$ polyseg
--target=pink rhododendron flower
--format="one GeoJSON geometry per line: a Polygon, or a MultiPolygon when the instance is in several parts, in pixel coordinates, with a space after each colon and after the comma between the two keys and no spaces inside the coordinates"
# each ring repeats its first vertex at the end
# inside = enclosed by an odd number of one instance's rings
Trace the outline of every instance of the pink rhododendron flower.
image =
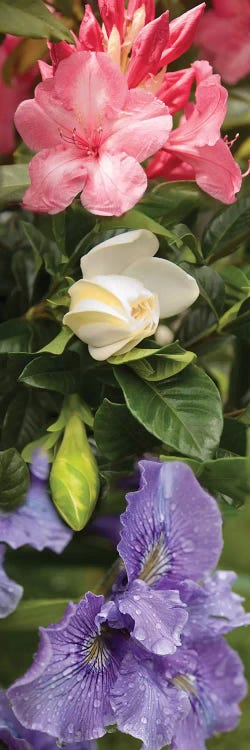
{"type": "Polygon", "coordinates": [[[52,67],[42,63],[41,70],[43,78],[49,77],[55,73],[56,68],[61,59],[76,52],[83,51],[107,52],[113,61],[117,63],[127,78],[129,88],[134,88],[141,84],[153,87],[153,93],[160,87],[167,65],[185,52],[193,41],[199,21],[205,9],[205,3],[202,3],[173,21],[169,23],[169,12],[167,11],[155,19],[155,4],[153,0],[130,0],[126,9],[123,0],[99,0],[99,8],[103,23],[102,30],[90,6],[86,4],[84,17],[79,30],[79,38],[75,38],[75,45],[70,45],[65,42],[49,45],[51,55],[52,67]],[[160,73],[160,81],[153,79],[160,73]]]}
{"type": "Polygon", "coordinates": [[[16,111],[15,122],[18,130],[29,147],[40,152],[30,162],[31,185],[24,197],[24,207],[37,212],[57,213],[67,207],[77,194],[81,193],[81,202],[89,211],[102,215],[120,215],[131,208],[142,197],[147,185],[146,175],[140,164],[162,147],[168,136],[172,125],[172,119],[165,104],[143,89],[129,91],[125,77],[105,52],[80,52],[60,61],[54,76],[45,80],[36,87],[34,99],[23,102],[16,111]]]}
{"type": "Polygon", "coordinates": [[[226,82],[233,85],[250,72],[250,0],[212,0],[213,8],[206,13],[200,22],[197,33],[196,40],[201,49],[202,56],[208,59],[226,82]]]}
{"type": "Polygon", "coordinates": [[[0,154],[10,154],[15,149],[15,138],[14,117],[15,111],[20,102],[31,94],[34,81],[38,73],[38,69],[35,64],[27,73],[13,77],[10,85],[7,85],[3,79],[2,74],[3,65],[10,54],[20,42],[20,38],[15,36],[7,35],[0,47],[0,99],[1,103],[0,122],[0,154]]]}
{"type": "MultiPolygon", "coordinates": [[[[240,169],[234,160],[229,147],[220,134],[220,128],[226,113],[227,90],[220,84],[220,76],[212,74],[212,68],[204,61],[193,63],[192,68],[195,74],[197,84],[196,91],[196,104],[188,103],[185,107],[185,114],[181,119],[179,126],[172,131],[167,142],[162,150],[153,159],[147,170],[148,177],[153,178],[161,176],[168,180],[185,179],[195,179],[198,185],[207,193],[227,204],[234,202],[236,194],[240,189],[242,177],[240,169]]],[[[171,111],[174,111],[169,96],[168,103],[171,111]]]]}

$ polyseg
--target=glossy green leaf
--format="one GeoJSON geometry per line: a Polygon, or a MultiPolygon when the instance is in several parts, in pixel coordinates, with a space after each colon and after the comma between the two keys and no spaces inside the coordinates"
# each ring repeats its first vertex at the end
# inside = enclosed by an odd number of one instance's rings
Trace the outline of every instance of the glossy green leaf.
{"type": "Polygon", "coordinates": [[[48,355],[44,354],[36,358],[25,367],[19,378],[20,381],[36,388],[43,388],[65,394],[74,392],[77,388],[79,381],[80,373],[78,356],[72,352],[65,352],[62,356],[48,355]]]}
{"type": "Polygon", "coordinates": [[[58,247],[56,243],[50,240],[36,227],[30,223],[22,221],[22,225],[25,235],[29,242],[34,252],[37,253],[40,258],[43,259],[46,270],[53,275],[57,272],[61,257],[60,249],[58,247]]]}
{"type": "Polygon", "coordinates": [[[131,455],[135,455],[139,456],[154,446],[157,442],[137,421],[132,415],[125,404],[121,404],[113,403],[105,398],[96,413],[94,424],[94,434],[96,442],[102,454],[112,461],[123,459],[131,455]]]}
{"type": "Polygon", "coordinates": [[[9,320],[0,324],[0,354],[8,353],[6,354],[17,353],[25,353],[31,351],[32,329],[30,324],[26,321],[22,320],[9,320]]]}
{"type": "Polygon", "coordinates": [[[19,387],[9,405],[6,411],[3,423],[2,432],[2,444],[5,449],[15,446],[20,452],[27,444],[41,434],[42,430],[46,428],[46,413],[35,391],[31,392],[23,387],[19,387]]]}
{"type": "Polygon", "coordinates": [[[161,348],[154,354],[150,353],[150,359],[149,357],[131,362],[131,367],[138,376],[145,380],[157,382],[174,376],[183,370],[195,360],[196,356],[193,352],[184,350],[178,343],[174,342],[161,348]]]}
{"type": "Polygon", "coordinates": [[[214,314],[215,318],[218,320],[220,314],[222,313],[224,305],[224,284],[222,279],[218,273],[211,268],[206,266],[197,266],[185,263],[186,264],[182,264],[183,269],[193,276],[197,282],[200,291],[200,295],[210,308],[214,314]]]}
{"type": "Polygon", "coordinates": [[[6,165],[0,166],[0,204],[17,202],[21,201],[25,191],[29,187],[30,183],[28,168],[27,164],[17,164],[15,165],[6,165]]]}
{"type": "Polygon", "coordinates": [[[11,0],[11,9],[8,0],[1,0],[0,7],[0,31],[14,35],[35,38],[44,38],[56,42],[64,39],[71,43],[74,43],[72,35],[56,16],[49,12],[42,0],[24,0],[11,0]]]}
{"type": "Polygon", "coordinates": [[[23,501],[29,485],[29,473],[25,463],[15,448],[10,448],[7,450],[0,452],[0,506],[1,510],[12,510],[21,504],[23,501]]]}
{"type": "Polygon", "coordinates": [[[208,376],[198,368],[191,366],[175,378],[158,383],[144,382],[126,367],[116,368],[115,373],[118,382],[122,389],[128,408],[134,416],[152,434],[172,448],[185,455],[196,458],[207,459],[212,455],[219,442],[223,424],[221,403],[218,390],[208,376]]]}
{"type": "Polygon", "coordinates": [[[223,128],[227,133],[228,129],[250,124],[250,98],[249,87],[244,87],[240,85],[231,89],[229,92],[229,96],[227,104],[227,112],[226,117],[223,124],[223,128]]]}
{"type": "Polygon", "coordinates": [[[203,236],[202,245],[204,256],[209,258],[210,262],[233,252],[245,238],[249,236],[250,226],[250,196],[240,198],[234,203],[215,216],[207,227],[203,236]]]}
{"type": "Polygon", "coordinates": [[[114,217],[101,218],[99,221],[99,225],[102,230],[115,228],[140,229],[146,229],[156,234],[164,237],[170,240],[176,240],[176,244],[181,247],[182,243],[172,232],[156,221],[145,214],[136,209],[133,209],[118,218],[114,217]]]}
{"type": "Polygon", "coordinates": [[[75,414],[69,418],[66,425],[62,442],[54,460],[50,474],[50,486],[53,501],[62,517],[71,528],[77,531],[81,530],[85,526],[93,512],[99,492],[99,476],[97,464],[88,442],[84,426],[80,418],[75,414]]]}
{"type": "Polygon", "coordinates": [[[70,329],[66,326],[63,326],[61,330],[57,336],[45,346],[39,350],[39,353],[43,353],[45,352],[57,355],[61,355],[64,351],[68,343],[74,335],[70,329]]]}
{"type": "Polygon", "coordinates": [[[194,209],[198,209],[201,201],[206,203],[207,197],[198,187],[195,182],[176,181],[172,182],[161,183],[146,193],[139,205],[149,216],[169,225],[175,224],[178,220],[182,220],[194,209]]]}

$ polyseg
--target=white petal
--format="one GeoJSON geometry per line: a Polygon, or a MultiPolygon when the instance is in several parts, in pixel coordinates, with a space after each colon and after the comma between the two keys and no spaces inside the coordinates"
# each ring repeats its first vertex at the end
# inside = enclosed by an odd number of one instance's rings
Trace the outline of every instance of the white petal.
{"type": "Polygon", "coordinates": [[[128,322],[106,313],[102,312],[90,311],[92,312],[70,312],[65,315],[62,322],[65,324],[84,342],[94,346],[105,346],[113,343],[121,339],[126,338],[131,335],[132,332],[128,323],[128,322]]]}
{"type": "Polygon", "coordinates": [[[124,275],[117,275],[111,274],[106,276],[97,276],[91,278],[91,282],[99,288],[109,293],[112,298],[116,295],[119,300],[124,312],[126,311],[129,316],[132,302],[142,295],[146,297],[152,296],[151,291],[145,289],[141,281],[124,275]]]}
{"type": "Polygon", "coordinates": [[[132,345],[128,349],[132,348],[138,343],[136,339],[134,344],[134,337],[129,336],[127,339],[123,339],[107,346],[102,346],[96,347],[89,344],[89,352],[92,357],[98,361],[102,361],[107,359],[115,354],[120,353],[123,348],[130,343],[132,345]]]}
{"type": "Polygon", "coordinates": [[[126,274],[141,281],[146,288],[158,295],[160,310],[160,318],[166,318],[178,314],[190,306],[196,300],[199,295],[199,288],[194,278],[189,275],[175,264],[167,260],[159,258],[146,258],[138,261],[126,269],[126,274]]]}
{"type": "Polygon", "coordinates": [[[117,274],[124,273],[128,265],[141,258],[153,257],[157,252],[159,245],[157,238],[153,233],[147,230],[139,229],[120,234],[95,246],[87,255],[83,256],[81,260],[81,269],[85,279],[102,274],[117,274]]]}

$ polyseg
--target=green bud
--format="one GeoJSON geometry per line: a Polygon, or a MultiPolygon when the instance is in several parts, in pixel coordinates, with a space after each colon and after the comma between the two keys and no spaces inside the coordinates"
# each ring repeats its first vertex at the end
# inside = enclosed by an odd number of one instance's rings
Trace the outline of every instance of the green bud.
{"type": "Polygon", "coordinates": [[[93,511],[99,492],[99,477],[97,464],[89,446],[84,425],[79,417],[75,414],[70,416],[66,425],[62,442],[55,458],[50,475],[50,486],[53,500],[59,512],[68,525],[75,531],[81,530],[87,523],[93,511]]]}

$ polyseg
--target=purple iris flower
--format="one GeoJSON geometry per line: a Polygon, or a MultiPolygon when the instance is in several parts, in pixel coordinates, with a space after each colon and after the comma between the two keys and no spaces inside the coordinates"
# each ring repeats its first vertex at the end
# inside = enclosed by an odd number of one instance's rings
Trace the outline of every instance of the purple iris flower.
{"type": "Polygon", "coordinates": [[[246,613],[242,605],[245,599],[230,589],[237,578],[236,574],[231,571],[218,570],[213,575],[205,578],[202,585],[198,585],[192,581],[184,581],[180,587],[180,595],[182,600],[187,604],[188,612],[188,619],[183,632],[184,639],[193,641],[213,636],[217,636],[225,634],[239,627],[250,624],[250,613],[246,613]]]}
{"type": "Polygon", "coordinates": [[[18,719],[26,728],[47,732],[65,743],[94,739],[104,735],[108,724],[117,723],[118,728],[142,740],[145,750],[158,750],[172,742],[172,750],[203,750],[205,739],[215,732],[233,728],[239,716],[238,701],[245,695],[245,683],[239,658],[222,639],[220,634],[247,621],[243,611],[241,598],[231,592],[232,574],[221,572],[211,575],[222,549],[221,517],[215,500],[203,490],[189,468],[181,462],[165,463],[144,460],[140,463],[141,485],[138,491],[128,495],[128,508],[121,518],[122,524],[121,540],[118,546],[120,557],[120,572],[108,599],[90,593],[77,605],[70,604],[60,623],[41,630],[40,647],[30,670],[9,689],[8,696],[18,719]]]}
{"type": "Polygon", "coordinates": [[[16,608],[23,594],[23,588],[18,584],[14,581],[10,579],[5,572],[3,567],[3,563],[5,552],[5,546],[0,543],[0,618],[4,618],[13,612],[16,608]]]}
{"type": "Polygon", "coordinates": [[[24,503],[14,511],[8,512],[0,510],[0,541],[5,542],[10,546],[15,549],[27,544],[40,551],[46,547],[57,553],[62,552],[65,547],[70,541],[72,537],[72,531],[60,518],[51,500],[46,487],[47,480],[49,473],[49,466],[47,454],[41,450],[37,450],[33,455],[33,459],[30,467],[31,477],[30,486],[24,503]]]}
{"type": "MultiPolygon", "coordinates": [[[[0,738],[7,746],[11,750],[58,750],[56,743],[56,739],[47,734],[41,732],[25,729],[16,718],[8,702],[5,691],[1,690],[0,693],[0,738]]],[[[96,742],[82,742],[68,745],[68,750],[96,750],[96,742]]]]}
{"type": "Polygon", "coordinates": [[[190,709],[187,715],[179,724],[171,746],[171,750],[206,750],[205,740],[217,733],[230,731],[236,727],[240,716],[240,710],[238,704],[246,695],[247,687],[243,674],[242,663],[237,653],[230,648],[223,638],[219,637],[214,639],[205,639],[195,643],[195,649],[197,660],[196,666],[192,673],[181,674],[175,678],[174,683],[185,689],[189,695],[190,709]]]}

